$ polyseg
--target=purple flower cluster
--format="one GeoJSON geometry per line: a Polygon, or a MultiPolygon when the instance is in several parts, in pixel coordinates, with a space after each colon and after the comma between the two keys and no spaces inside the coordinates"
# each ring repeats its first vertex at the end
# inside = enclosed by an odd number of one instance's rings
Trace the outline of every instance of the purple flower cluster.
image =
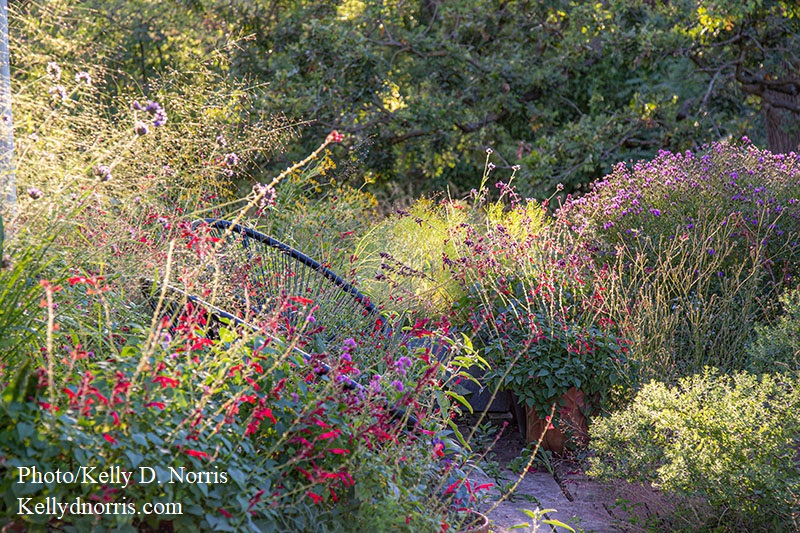
{"type": "MultiPolygon", "coordinates": [[[[742,242],[735,248],[745,254],[756,243],[766,246],[769,260],[782,271],[793,268],[800,256],[800,252],[789,236],[800,231],[800,154],[775,154],[759,149],[745,141],[741,143],[714,143],[697,152],[672,153],[663,150],[653,161],[642,161],[629,165],[619,163],[610,175],[594,185],[591,192],[579,198],[568,197],[557,217],[579,235],[592,239],[596,237],[612,247],[619,242],[633,242],[642,237],[675,239],[689,236],[712,223],[724,226],[732,221],[736,228],[731,238],[742,242]]],[[[707,254],[712,255],[716,252],[710,247],[707,254]]]]}
{"type": "Polygon", "coordinates": [[[112,179],[112,172],[110,168],[106,165],[97,165],[94,169],[94,173],[100,181],[104,182],[108,181],[112,179]]]}
{"type": "Polygon", "coordinates": [[[412,362],[410,358],[406,356],[402,356],[396,360],[394,364],[396,371],[401,375],[405,376],[408,369],[412,366],[412,362]]]}
{"type": "MultiPolygon", "coordinates": [[[[167,118],[167,114],[161,105],[154,101],[150,101],[143,106],[139,101],[133,101],[131,106],[134,111],[145,111],[152,121],[152,127],[160,127],[166,124],[167,118]]],[[[144,135],[148,133],[149,128],[146,122],[139,120],[135,122],[134,128],[137,135],[144,135]]]]}
{"type": "MultiPolygon", "coordinates": [[[[253,192],[255,193],[258,200],[258,205],[260,210],[264,210],[275,205],[277,198],[277,194],[276,190],[268,185],[258,183],[253,186],[253,192]]],[[[346,341],[344,346],[347,346],[346,341]]]]}
{"type": "Polygon", "coordinates": [[[159,104],[154,101],[150,101],[145,107],[144,109],[153,119],[153,126],[158,127],[163,126],[167,120],[167,116],[165,111],[159,104]]]}

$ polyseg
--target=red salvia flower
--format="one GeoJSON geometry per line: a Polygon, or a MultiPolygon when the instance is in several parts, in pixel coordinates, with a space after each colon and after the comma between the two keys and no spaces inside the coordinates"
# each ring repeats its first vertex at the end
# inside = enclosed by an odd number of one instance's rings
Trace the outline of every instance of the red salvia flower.
{"type": "Polygon", "coordinates": [[[174,388],[179,384],[179,380],[165,376],[156,376],[152,381],[160,384],[165,388],[169,387],[174,388]]]}
{"type": "Polygon", "coordinates": [[[207,453],[205,452],[200,451],[192,449],[186,449],[186,454],[190,456],[199,458],[203,459],[207,459],[209,457],[207,453]]]}
{"type": "Polygon", "coordinates": [[[338,448],[332,448],[327,450],[330,454],[331,453],[339,455],[345,455],[350,453],[350,451],[346,449],[338,448]]]}

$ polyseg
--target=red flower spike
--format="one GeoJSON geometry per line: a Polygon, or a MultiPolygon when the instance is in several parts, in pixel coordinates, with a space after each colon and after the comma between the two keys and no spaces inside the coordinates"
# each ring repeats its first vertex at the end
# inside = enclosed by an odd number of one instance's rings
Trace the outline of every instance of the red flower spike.
{"type": "Polygon", "coordinates": [[[158,376],[153,378],[152,382],[161,384],[165,388],[169,387],[174,388],[180,383],[177,379],[166,377],[168,376],[158,376]]]}
{"type": "Polygon", "coordinates": [[[60,409],[58,407],[50,404],[47,402],[41,401],[39,402],[38,402],[40,406],[41,407],[46,410],[56,412],[60,409]]]}
{"type": "Polygon", "coordinates": [[[327,450],[330,454],[331,453],[339,455],[346,455],[350,453],[350,451],[346,449],[336,448],[332,448],[327,450]]]}
{"type": "Polygon", "coordinates": [[[207,453],[205,452],[200,451],[192,449],[187,449],[186,451],[187,455],[203,459],[207,459],[209,457],[207,453]]]}

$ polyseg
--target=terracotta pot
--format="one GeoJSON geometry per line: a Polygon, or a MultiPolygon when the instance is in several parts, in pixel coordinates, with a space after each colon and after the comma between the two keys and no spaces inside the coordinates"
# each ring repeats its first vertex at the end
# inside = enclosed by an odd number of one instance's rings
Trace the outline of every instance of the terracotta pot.
{"type": "Polygon", "coordinates": [[[456,533],[489,533],[489,528],[490,520],[486,515],[474,510],[469,510],[469,518],[464,527],[456,533]]]}
{"type": "Polygon", "coordinates": [[[585,444],[588,440],[588,422],[583,412],[585,405],[585,400],[583,392],[572,387],[564,394],[556,411],[560,420],[559,427],[552,427],[548,421],[539,417],[535,409],[522,405],[516,400],[515,405],[515,415],[522,434],[527,443],[538,442],[543,432],[547,429],[542,442],[542,448],[560,455],[564,453],[569,440],[576,443],[585,444]]]}

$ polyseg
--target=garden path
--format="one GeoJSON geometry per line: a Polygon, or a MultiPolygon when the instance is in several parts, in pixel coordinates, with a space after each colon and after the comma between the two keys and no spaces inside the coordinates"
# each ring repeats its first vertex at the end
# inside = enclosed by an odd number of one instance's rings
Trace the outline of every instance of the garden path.
{"type": "MultiPolygon", "coordinates": [[[[667,496],[652,487],[622,482],[604,483],[589,478],[579,463],[566,459],[553,459],[551,465],[552,472],[546,470],[539,464],[537,469],[532,468],[522,479],[511,497],[496,504],[501,499],[496,480],[490,478],[484,473],[475,471],[470,476],[472,482],[479,484],[490,483],[494,485],[487,502],[482,505],[481,511],[487,513],[492,522],[491,529],[494,533],[506,533],[512,526],[532,521],[523,510],[552,509],[545,517],[560,521],[572,527],[575,531],[588,533],[635,532],[647,531],[649,526],[665,525],[662,518],[674,511],[674,505],[667,496]]],[[[507,468],[508,462],[521,454],[525,443],[512,423],[492,448],[490,458],[499,463],[501,476],[509,483],[515,482],[520,477],[507,468]]],[[[543,533],[552,531],[549,525],[541,525],[537,531],[543,533]]],[[[510,529],[531,533],[534,528],[510,529]]],[[[559,533],[568,530],[556,528],[559,533]]]]}

